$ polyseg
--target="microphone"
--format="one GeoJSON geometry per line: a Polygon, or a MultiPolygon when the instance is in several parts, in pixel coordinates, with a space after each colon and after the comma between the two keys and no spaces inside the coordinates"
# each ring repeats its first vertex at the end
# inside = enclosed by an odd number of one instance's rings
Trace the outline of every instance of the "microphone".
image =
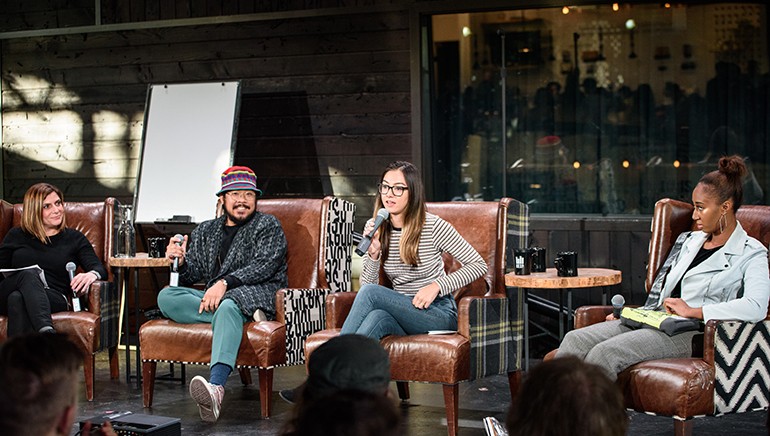
{"type": "MultiPolygon", "coordinates": [[[[184,239],[183,235],[179,234],[175,234],[173,238],[175,239],[177,246],[181,246],[184,239]]],[[[178,269],[178,259],[176,256],[173,260],[172,272],[173,271],[177,271],[178,269]]]]}
{"type": "MultiPolygon", "coordinates": [[[[70,282],[74,279],[74,273],[76,269],[76,265],[70,261],[65,266],[69,276],[70,282]]],[[[79,299],[73,289],[73,294],[72,303],[73,311],[77,312],[81,311],[79,299]]]]}
{"type": "Polygon", "coordinates": [[[363,256],[368,249],[371,243],[371,239],[375,232],[380,227],[384,220],[388,219],[389,213],[385,208],[381,208],[378,212],[374,223],[374,227],[368,235],[363,235],[363,237],[359,243],[355,251],[359,256],[363,256]]]}
{"type": "Polygon", "coordinates": [[[612,297],[611,302],[613,309],[613,315],[616,319],[620,319],[620,315],[622,310],[625,303],[624,296],[617,294],[612,297]]]}
{"type": "Polygon", "coordinates": [[[72,262],[70,260],[65,266],[69,276],[70,282],[74,279],[74,273],[76,269],[76,265],[72,262]]]}

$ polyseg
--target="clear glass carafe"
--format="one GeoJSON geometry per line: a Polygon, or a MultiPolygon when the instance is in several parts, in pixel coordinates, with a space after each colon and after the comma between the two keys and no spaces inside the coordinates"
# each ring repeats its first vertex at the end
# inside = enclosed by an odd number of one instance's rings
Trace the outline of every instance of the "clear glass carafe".
{"type": "Polygon", "coordinates": [[[120,224],[118,228],[116,242],[116,250],[115,257],[134,257],[136,254],[136,237],[135,230],[132,219],[132,205],[120,205],[120,224]]]}

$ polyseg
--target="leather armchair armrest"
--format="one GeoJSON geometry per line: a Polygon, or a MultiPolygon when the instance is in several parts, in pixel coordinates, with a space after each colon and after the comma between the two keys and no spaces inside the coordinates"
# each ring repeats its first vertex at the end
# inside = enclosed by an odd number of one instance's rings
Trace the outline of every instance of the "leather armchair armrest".
{"type": "Polygon", "coordinates": [[[470,338],[470,318],[469,313],[471,302],[477,299],[503,299],[508,297],[506,295],[496,294],[484,296],[473,296],[463,297],[460,301],[458,307],[458,333],[466,338],[470,338]]]}
{"type": "Polygon", "coordinates": [[[714,366],[715,340],[716,331],[718,326],[722,321],[720,320],[711,320],[706,323],[704,331],[703,346],[703,360],[709,364],[710,366],[714,366]]]}
{"type": "Polygon", "coordinates": [[[354,300],[356,296],[356,292],[339,292],[330,294],[326,298],[326,307],[325,311],[326,315],[326,328],[329,329],[341,328],[350,311],[354,300]]]}
{"type": "Polygon", "coordinates": [[[92,282],[86,296],[87,300],[87,307],[89,312],[97,316],[101,316],[101,302],[102,298],[101,293],[101,288],[105,282],[100,280],[92,282]]]}
{"type": "Polygon", "coordinates": [[[574,324],[574,328],[577,329],[598,323],[606,320],[606,316],[612,313],[613,309],[612,306],[582,306],[575,310],[574,324]]]}

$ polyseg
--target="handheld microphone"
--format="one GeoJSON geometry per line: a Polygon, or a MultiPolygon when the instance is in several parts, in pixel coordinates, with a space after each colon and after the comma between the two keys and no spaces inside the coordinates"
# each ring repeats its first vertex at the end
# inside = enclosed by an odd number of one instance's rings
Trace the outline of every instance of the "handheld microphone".
{"type": "Polygon", "coordinates": [[[612,297],[611,302],[613,309],[613,315],[616,319],[620,319],[620,315],[625,303],[624,296],[617,294],[612,297]]]}
{"type": "Polygon", "coordinates": [[[359,256],[363,256],[366,252],[370,246],[372,237],[376,231],[389,216],[389,212],[385,208],[381,208],[378,212],[374,223],[374,227],[368,235],[363,235],[363,237],[359,243],[355,251],[359,256]]]}
{"type": "Polygon", "coordinates": [[[76,265],[72,262],[68,262],[65,266],[69,276],[70,282],[74,279],[74,273],[76,269],[76,265]]]}
{"type": "MultiPolygon", "coordinates": [[[[70,282],[72,282],[74,278],[74,273],[76,269],[76,265],[70,261],[65,266],[69,276],[70,282]]],[[[73,306],[73,311],[77,312],[81,311],[79,299],[73,289],[73,296],[72,300],[73,306]]]]}
{"type": "MultiPolygon", "coordinates": [[[[173,238],[175,239],[177,245],[181,247],[182,243],[184,239],[183,235],[179,234],[175,234],[173,238]]],[[[178,259],[176,256],[173,260],[173,264],[172,268],[173,272],[178,270],[178,259]]]]}

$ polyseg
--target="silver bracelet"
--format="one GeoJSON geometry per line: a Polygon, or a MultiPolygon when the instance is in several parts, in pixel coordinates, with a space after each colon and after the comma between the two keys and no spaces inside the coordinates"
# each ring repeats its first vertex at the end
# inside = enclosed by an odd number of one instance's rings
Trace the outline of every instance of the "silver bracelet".
{"type": "Polygon", "coordinates": [[[88,272],[91,273],[95,275],[96,276],[96,280],[101,280],[101,274],[95,270],[92,270],[88,272]]]}

